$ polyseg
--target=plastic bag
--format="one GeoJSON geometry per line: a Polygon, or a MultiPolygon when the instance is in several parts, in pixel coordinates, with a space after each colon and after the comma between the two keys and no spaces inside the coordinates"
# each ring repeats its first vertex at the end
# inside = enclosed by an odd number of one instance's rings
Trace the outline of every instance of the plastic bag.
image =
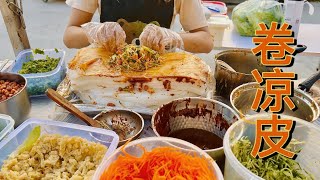
{"type": "Polygon", "coordinates": [[[255,30],[260,29],[258,24],[260,23],[264,23],[269,27],[273,21],[277,22],[281,24],[284,22],[284,11],[281,3],[278,2],[273,0],[248,0],[238,5],[233,9],[232,16],[232,20],[236,29],[242,37],[243,36],[255,36],[255,30]]]}

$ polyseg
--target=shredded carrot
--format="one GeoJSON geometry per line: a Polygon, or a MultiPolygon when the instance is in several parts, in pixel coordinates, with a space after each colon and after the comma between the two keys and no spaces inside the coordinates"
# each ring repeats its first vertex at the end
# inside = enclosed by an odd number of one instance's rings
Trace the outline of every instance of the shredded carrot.
{"type": "Polygon", "coordinates": [[[191,153],[187,154],[175,148],[169,147],[161,147],[153,149],[151,152],[146,151],[144,147],[140,147],[145,151],[141,157],[136,157],[129,154],[122,149],[123,155],[120,155],[117,160],[112,163],[104,172],[101,176],[99,180],[214,180],[216,179],[215,175],[213,171],[210,167],[210,161],[204,157],[200,157],[195,153],[191,153]]]}

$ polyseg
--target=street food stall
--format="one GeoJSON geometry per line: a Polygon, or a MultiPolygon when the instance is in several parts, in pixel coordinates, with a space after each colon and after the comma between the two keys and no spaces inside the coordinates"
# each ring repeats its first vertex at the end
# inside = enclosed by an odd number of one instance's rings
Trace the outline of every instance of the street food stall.
{"type": "MultiPolygon", "coordinates": [[[[10,35],[13,46],[17,51],[15,61],[2,61],[0,76],[0,179],[91,179],[95,180],[128,179],[205,179],[209,180],[266,179],[319,179],[320,145],[320,99],[320,75],[319,71],[302,80],[291,78],[292,94],[286,96],[284,107],[279,111],[273,111],[278,104],[269,99],[270,108],[253,109],[259,90],[267,91],[270,87],[257,80],[259,75],[278,73],[278,78],[282,72],[278,66],[267,66],[262,63],[265,58],[262,53],[257,54],[252,51],[260,43],[256,43],[255,35],[248,36],[249,30],[240,30],[235,19],[227,16],[227,5],[221,2],[204,1],[204,5],[211,13],[208,21],[210,32],[216,41],[214,50],[207,54],[216,65],[212,68],[197,54],[190,53],[180,49],[162,53],[138,43],[125,44],[115,52],[107,51],[104,47],[91,45],[80,49],[71,60],[66,60],[64,49],[30,49],[28,40],[10,35]],[[276,136],[263,146],[257,148],[258,130],[268,135],[273,130],[280,133],[288,133],[288,141],[278,148],[278,152],[262,158],[262,153],[272,148],[272,143],[282,142],[280,135],[276,136]],[[270,120],[264,122],[270,129],[262,128],[257,124],[261,120],[270,120]],[[275,123],[282,121],[281,128],[275,123]],[[290,101],[296,108],[290,108],[290,101]],[[288,131],[287,126],[293,128],[288,131]]],[[[294,53],[289,55],[320,56],[319,25],[313,24],[300,24],[296,43],[289,46],[294,53]]],[[[27,37],[21,24],[23,20],[22,11],[12,15],[18,18],[15,25],[7,24],[8,30],[14,30],[27,37]]],[[[261,100],[267,102],[269,95],[265,93],[261,100]]],[[[264,13],[260,6],[256,7],[262,17],[264,13]]],[[[280,5],[275,1],[270,8],[280,5]]],[[[2,13],[8,13],[7,9],[2,8],[2,13]]]]}

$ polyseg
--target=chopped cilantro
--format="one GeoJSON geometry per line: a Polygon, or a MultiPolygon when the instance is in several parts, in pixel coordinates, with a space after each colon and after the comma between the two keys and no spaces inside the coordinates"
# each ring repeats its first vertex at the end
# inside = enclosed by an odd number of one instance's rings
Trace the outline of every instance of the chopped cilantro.
{"type": "Polygon", "coordinates": [[[46,56],[46,59],[44,59],[34,60],[23,63],[22,68],[18,73],[23,74],[39,73],[43,73],[48,72],[53,70],[58,66],[60,59],[61,58],[53,58],[46,56]]]}
{"type": "Polygon", "coordinates": [[[40,54],[44,55],[44,51],[38,48],[34,49],[33,48],[33,53],[36,54],[40,54]]]}

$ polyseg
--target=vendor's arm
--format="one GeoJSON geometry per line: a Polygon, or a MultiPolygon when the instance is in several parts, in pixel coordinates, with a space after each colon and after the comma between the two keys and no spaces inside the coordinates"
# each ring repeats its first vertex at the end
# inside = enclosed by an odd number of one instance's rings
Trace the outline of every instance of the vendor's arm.
{"type": "Polygon", "coordinates": [[[69,48],[80,48],[85,47],[89,45],[89,42],[86,34],[83,28],[81,28],[81,25],[91,21],[93,14],[74,8],[73,7],[71,13],[70,17],[69,22],[65,31],[64,36],[64,44],[69,48]]]}
{"type": "Polygon", "coordinates": [[[162,53],[172,49],[177,48],[183,49],[190,52],[197,53],[207,53],[211,51],[213,47],[213,41],[211,37],[210,33],[206,32],[207,27],[200,28],[187,33],[183,33],[179,34],[169,29],[157,26],[153,24],[148,24],[144,29],[142,33],[139,38],[142,44],[143,45],[151,48],[162,53]]]}
{"type": "Polygon", "coordinates": [[[202,5],[200,0],[175,0],[176,8],[175,10],[177,14],[179,14],[181,24],[184,30],[189,33],[180,33],[184,43],[184,49],[191,52],[200,53],[206,53],[210,52],[213,48],[213,39],[209,31],[207,21],[204,14],[202,5]]]}
{"type": "Polygon", "coordinates": [[[184,43],[184,49],[187,51],[195,53],[209,53],[213,48],[213,39],[208,29],[208,27],[203,27],[191,31],[188,33],[180,33],[180,37],[181,36],[184,43]]]}
{"type": "Polygon", "coordinates": [[[110,52],[114,52],[125,43],[126,35],[123,29],[118,23],[114,22],[106,22],[102,23],[94,22],[90,22],[92,18],[93,14],[74,8],[73,7],[69,23],[66,29],[64,37],[64,42],[67,47],[72,48],[80,48],[88,46],[90,44],[94,44],[98,46],[103,47],[110,52]]]}
{"type": "Polygon", "coordinates": [[[208,29],[208,25],[206,20],[200,0],[175,0],[175,14],[179,14],[181,24],[183,28],[186,32],[182,33],[178,33],[171,30],[156,26],[152,24],[147,25],[144,30],[140,36],[140,39],[142,44],[160,52],[165,52],[165,47],[177,48],[181,48],[187,51],[195,53],[209,53],[213,48],[213,39],[208,29]]]}

